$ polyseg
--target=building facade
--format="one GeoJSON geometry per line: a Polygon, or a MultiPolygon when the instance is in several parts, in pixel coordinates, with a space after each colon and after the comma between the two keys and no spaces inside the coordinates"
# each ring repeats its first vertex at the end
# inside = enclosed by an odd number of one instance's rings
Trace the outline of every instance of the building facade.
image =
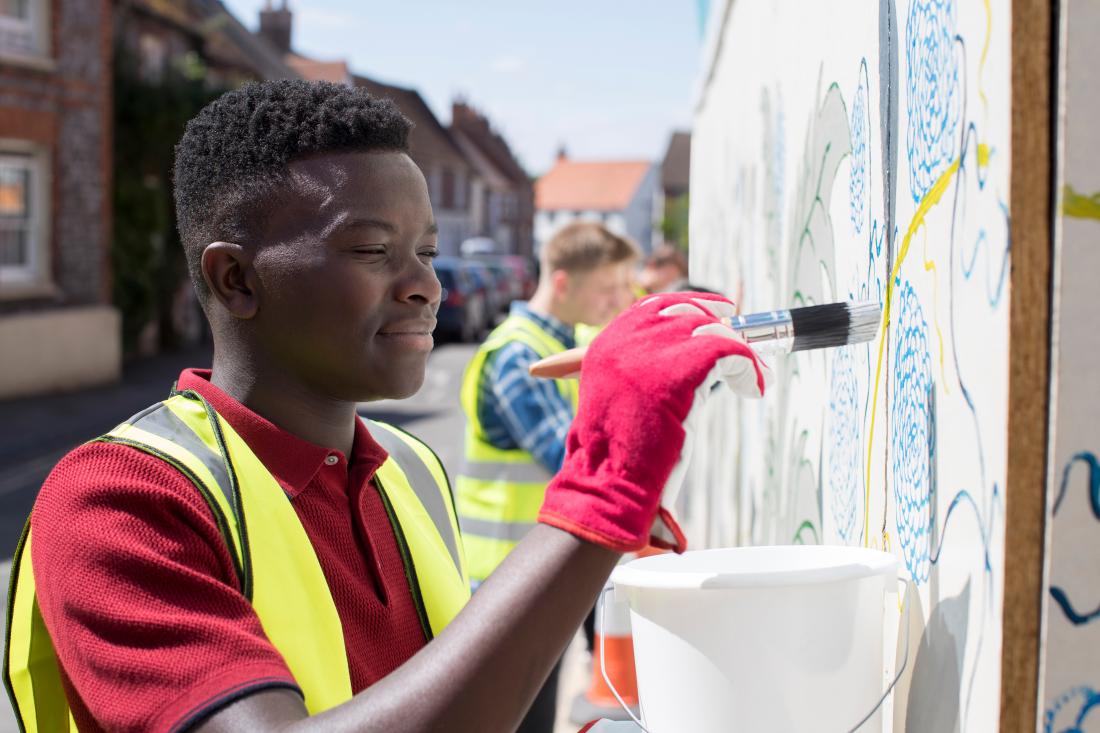
{"type": "Polygon", "coordinates": [[[410,155],[425,175],[439,231],[438,240],[440,252],[445,255],[457,255],[462,241],[476,234],[478,228],[474,220],[474,196],[479,195],[484,185],[475,166],[467,157],[448,129],[439,121],[417,90],[384,83],[372,78],[353,73],[344,60],[318,60],[293,52],[293,14],[284,0],[278,8],[269,4],[261,11],[259,36],[284,56],[284,60],[303,78],[315,81],[326,81],[365,88],[374,96],[391,99],[414,126],[409,139],[410,155]]]}
{"type": "Polygon", "coordinates": [[[492,238],[503,253],[531,256],[533,252],[534,184],[502,135],[493,128],[487,117],[463,101],[455,101],[452,106],[452,120],[450,131],[473,164],[477,167],[480,177],[473,199],[476,234],[492,238]]]}
{"type": "Polygon", "coordinates": [[[562,226],[577,220],[601,222],[614,233],[631,238],[646,254],[661,240],[657,225],[662,208],[659,167],[648,161],[573,161],[562,152],[554,167],[535,184],[536,211],[534,229],[536,253],[562,226]]]}
{"type": "Polygon", "coordinates": [[[113,381],[120,372],[121,354],[118,311],[112,306],[109,249],[111,225],[111,3],[107,0],[22,0],[0,3],[0,398],[16,397],[113,381]]]}

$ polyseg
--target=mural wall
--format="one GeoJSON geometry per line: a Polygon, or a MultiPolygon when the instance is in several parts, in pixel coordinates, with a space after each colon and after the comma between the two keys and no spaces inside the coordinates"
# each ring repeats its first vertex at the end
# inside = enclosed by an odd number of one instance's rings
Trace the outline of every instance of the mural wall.
{"type": "Polygon", "coordinates": [[[1060,204],[1055,236],[1054,269],[1050,463],[1048,493],[1048,532],[1042,698],[1042,730],[1051,733],[1100,731],[1100,466],[1100,358],[1100,329],[1097,325],[1096,281],[1100,271],[1100,152],[1094,142],[1100,118],[1100,100],[1096,95],[1097,41],[1100,37],[1100,5],[1092,0],[1070,0],[1062,4],[1062,80],[1060,86],[1060,204]]]}
{"type": "Polygon", "coordinates": [[[833,543],[882,548],[895,553],[913,588],[910,673],[894,698],[896,731],[995,731],[999,713],[1008,355],[1010,24],[1008,0],[834,0],[825,4],[790,0],[715,1],[692,142],[691,279],[731,294],[745,312],[847,300],[881,302],[884,328],[872,344],[771,359],[778,383],[762,403],[740,403],[724,395],[712,404],[684,503],[691,539],[698,545],[833,543]]]}

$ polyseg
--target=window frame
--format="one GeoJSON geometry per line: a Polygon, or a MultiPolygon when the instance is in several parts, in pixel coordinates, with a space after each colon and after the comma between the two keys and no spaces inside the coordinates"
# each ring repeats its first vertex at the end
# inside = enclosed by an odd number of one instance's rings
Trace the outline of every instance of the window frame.
{"type": "Polygon", "coordinates": [[[7,62],[26,62],[32,65],[47,63],[51,60],[51,47],[50,28],[51,0],[28,0],[28,20],[20,20],[7,16],[0,16],[0,60],[7,62]],[[25,33],[29,35],[33,46],[31,50],[9,48],[1,41],[7,32],[14,33],[25,33]]]}
{"type": "Polygon", "coordinates": [[[9,299],[51,293],[54,289],[52,279],[52,245],[51,214],[53,203],[51,193],[51,164],[49,151],[41,146],[25,141],[0,138],[0,162],[17,165],[30,171],[28,190],[30,195],[29,238],[27,264],[16,266],[0,265],[0,299],[9,299]]]}

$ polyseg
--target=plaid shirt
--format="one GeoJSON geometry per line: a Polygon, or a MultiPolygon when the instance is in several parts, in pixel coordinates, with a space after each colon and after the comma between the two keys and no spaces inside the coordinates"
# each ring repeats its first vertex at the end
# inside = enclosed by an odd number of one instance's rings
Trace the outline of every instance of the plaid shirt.
{"type": "MultiPolygon", "coordinates": [[[[553,380],[540,379],[529,376],[528,367],[540,358],[533,349],[520,341],[513,341],[493,353],[487,361],[479,382],[478,416],[489,444],[501,449],[520,448],[528,452],[551,473],[557,473],[563,462],[565,451],[565,437],[574,416],[572,405],[561,395],[553,380]]],[[[520,315],[533,321],[567,348],[573,348],[575,344],[573,328],[550,316],[533,313],[525,303],[517,302],[511,306],[511,315],[520,315]]]]}

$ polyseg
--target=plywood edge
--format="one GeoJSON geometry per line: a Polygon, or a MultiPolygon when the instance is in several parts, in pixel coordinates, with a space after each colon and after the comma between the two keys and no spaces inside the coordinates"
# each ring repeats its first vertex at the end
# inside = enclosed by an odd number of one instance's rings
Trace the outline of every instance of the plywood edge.
{"type": "Polygon", "coordinates": [[[1052,222],[1053,128],[1054,19],[1057,4],[1040,0],[1012,0],[1012,109],[1010,202],[1012,247],[1011,263],[1007,472],[1005,492],[1005,576],[1001,678],[1001,731],[1034,733],[1038,725],[1038,700],[1049,409],[1052,222]]]}

